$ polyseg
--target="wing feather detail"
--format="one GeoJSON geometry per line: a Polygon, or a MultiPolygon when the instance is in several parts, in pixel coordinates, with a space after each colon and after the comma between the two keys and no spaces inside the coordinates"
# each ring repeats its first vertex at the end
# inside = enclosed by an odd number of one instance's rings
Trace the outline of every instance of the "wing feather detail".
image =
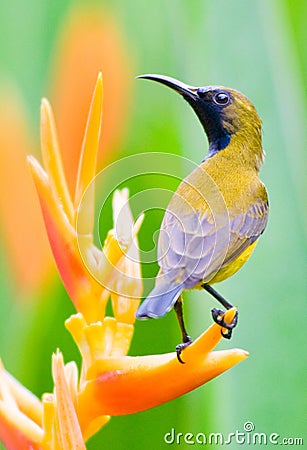
{"type": "Polygon", "coordinates": [[[267,223],[268,211],[268,203],[265,191],[244,211],[237,213],[238,207],[232,214],[227,211],[222,214],[213,214],[208,205],[203,204],[201,213],[196,211],[192,208],[186,209],[180,209],[180,202],[176,203],[174,208],[172,202],[165,214],[161,227],[158,249],[158,262],[162,272],[171,282],[182,283],[186,289],[193,287],[201,281],[208,282],[216,274],[219,269],[224,267],[236,258],[263,233],[267,223]]]}

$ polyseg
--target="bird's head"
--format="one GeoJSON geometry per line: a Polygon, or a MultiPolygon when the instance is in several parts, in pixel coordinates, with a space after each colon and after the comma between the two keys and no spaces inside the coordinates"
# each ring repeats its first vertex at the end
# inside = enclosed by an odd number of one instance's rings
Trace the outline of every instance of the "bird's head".
{"type": "Polygon", "coordinates": [[[261,148],[261,121],[254,106],[247,97],[238,91],[229,88],[218,86],[195,87],[189,86],[173,78],[167,76],[152,74],[138,76],[138,78],[143,78],[159,82],[171,88],[183,96],[185,100],[189,103],[197,115],[206,133],[209,143],[209,157],[226,148],[234,136],[242,140],[242,142],[246,139],[257,141],[261,148]]]}

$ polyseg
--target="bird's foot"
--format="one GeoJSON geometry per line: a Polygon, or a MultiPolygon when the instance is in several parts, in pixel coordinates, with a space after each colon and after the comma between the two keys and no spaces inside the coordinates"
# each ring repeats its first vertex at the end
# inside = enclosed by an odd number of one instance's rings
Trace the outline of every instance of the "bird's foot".
{"type": "Polygon", "coordinates": [[[193,342],[192,338],[191,337],[187,335],[184,339],[184,342],[176,346],[176,352],[178,361],[182,364],[186,363],[181,359],[181,354],[183,350],[193,342]]]}
{"type": "Polygon", "coordinates": [[[238,314],[237,310],[233,320],[230,324],[226,323],[224,320],[225,311],[222,310],[217,308],[213,308],[211,312],[212,312],[212,316],[214,321],[223,328],[227,330],[225,331],[221,330],[221,333],[223,337],[227,339],[231,339],[232,335],[232,330],[236,327],[238,320],[238,314]]]}

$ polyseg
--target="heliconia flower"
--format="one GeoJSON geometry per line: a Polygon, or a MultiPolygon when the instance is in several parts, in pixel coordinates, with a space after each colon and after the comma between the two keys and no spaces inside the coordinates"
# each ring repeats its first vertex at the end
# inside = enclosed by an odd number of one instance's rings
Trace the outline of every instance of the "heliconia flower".
{"type": "MultiPolygon", "coordinates": [[[[92,99],[83,141],[73,199],[65,177],[53,113],[47,100],[42,100],[41,115],[41,138],[44,169],[33,156],[28,159],[37,190],[50,243],[62,280],[78,312],[70,317],[65,324],[79,348],[82,358],[80,375],[74,361],[64,365],[62,354],[58,350],[52,359],[52,371],[54,383],[54,392],[43,394],[41,403],[0,367],[0,437],[9,449],[59,449],[63,450],[85,449],[85,442],[114,416],[139,412],[162,404],[186,393],[214,378],[247,357],[247,352],[237,349],[212,351],[222,338],[220,326],[214,323],[182,353],[185,364],[179,363],[175,352],[144,356],[127,356],[134,330],[135,313],[142,294],[142,286],[137,235],[144,215],[134,221],[128,202],[128,190],[115,191],[113,198],[113,229],[109,231],[102,249],[98,248],[93,242],[94,208],[94,184],[102,111],[102,77],[99,73],[92,99]],[[105,308],[110,296],[112,302],[114,317],[105,316],[105,308]]],[[[228,325],[232,322],[236,313],[236,307],[224,313],[224,320],[228,325]]]]}
{"type": "MultiPolygon", "coordinates": [[[[92,5],[81,7],[74,2],[62,22],[62,29],[56,39],[57,43],[54,54],[51,76],[48,80],[58,119],[59,137],[63,152],[62,157],[69,187],[75,184],[86,115],[91,96],[91,87],[95,82],[98,70],[103,69],[105,83],[107,90],[103,108],[105,126],[103,130],[98,159],[100,165],[104,166],[119,146],[127,121],[127,112],[132,91],[130,71],[131,60],[123,34],[118,23],[109,11],[92,5]]],[[[4,238],[3,243],[8,255],[8,263],[11,265],[16,287],[21,294],[29,294],[45,284],[48,279],[56,274],[35,191],[25,160],[25,155],[31,152],[36,145],[26,119],[26,114],[14,86],[6,86],[1,90],[0,101],[1,122],[0,127],[0,188],[3,193],[0,200],[0,223],[4,238]]]]}
{"type": "MultiPolygon", "coordinates": [[[[47,99],[43,99],[41,109],[41,136],[43,156],[45,171],[33,156],[29,157],[30,166],[38,192],[50,244],[61,276],[65,286],[77,310],[82,313],[87,322],[97,321],[104,316],[104,309],[110,293],[103,287],[109,284],[115,268],[118,263],[123,264],[130,247],[141,224],[142,215],[131,230],[130,243],[125,234],[121,237],[121,231],[117,229],[117,237],[113,229],[108,233],[103,250],[98,249],[93,243],[94,209],[94,191],[86,196],[86,201],[81,201],[83,195],[95,176],[102,112],[102,76],[99,75],[96,85],[91,105],[81,152],[77,180],[74,188],[75,196],[72,200],[64,173],[53,114],[47,99]]],[[[114,209],[122,209],[128,200],[128,191],[124,190],[115,194],[114,209]]],[[[134,277],[134,285],[140,299],[141,293],[141,277],[134,277]]],[[[126,208],[128,216],[126,222],[133,224],[130,209],[126,208]]],[[[127,271],[131,270],[128,263],[127,271]]]]}

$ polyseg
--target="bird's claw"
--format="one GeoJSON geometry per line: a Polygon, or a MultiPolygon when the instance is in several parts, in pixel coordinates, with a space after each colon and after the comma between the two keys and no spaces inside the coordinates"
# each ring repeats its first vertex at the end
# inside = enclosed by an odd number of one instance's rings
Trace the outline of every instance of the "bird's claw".
{"type": "Polygon", "coordinates": [[[193,342],[192,338],[190,336],[186,336],[185,341],[182,343],[177,345],[176,348],[176,352],[178,361],[182,364],[186,363],[181,359],[181,354],[183,350],[193,342]]]}
{"type": "Polygon", "coordinates": [[[225,329],[225,331],[221,330],[221,333],[223,337],[227,339],[231,339],[232,335],[232,330],[236,327],[238,320],[238,312],[236,311],[233,321],[229,324],[224,321],[224,316],[225,312],[222,310],[217,308],[213,308],[211,312],[212,312],[212,316],[214,321],[223,328],[225,329]]]}

